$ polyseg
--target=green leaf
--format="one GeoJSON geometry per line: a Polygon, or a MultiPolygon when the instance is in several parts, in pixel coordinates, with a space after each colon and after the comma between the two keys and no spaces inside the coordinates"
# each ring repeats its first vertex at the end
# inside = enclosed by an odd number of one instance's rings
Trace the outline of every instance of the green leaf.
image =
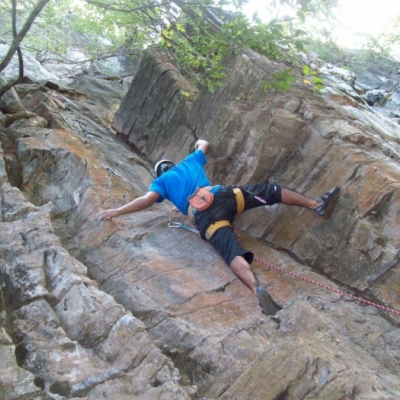
{"type": "Polygon", "coordinates": [[[319,83],[322,84],[324,83],[323,79],[322,79],[318,77],[314,77],[313,79],[313,83],[314,85],[319,83]]]}
{"type": "Polygon", "coordinates": [[[303,65],[303,71],[304,75],[309,75],[310,71],[309,67],[307,65],[303,65]]]}
{"type": "Polygon", "coordinates": [[[294,33],[294,36],[302,36],[307,34],[307,32],[303,30],[299,29],[296,29],[294,33]]]}
{"type": "Polygon", "coordinates": [[[306,18],[305,14],[304,12],[299,10],[297,13],[297,15],[301,21],[302,22],[304,23],[306,18]]]}
{"type": "Polygon", "coordinates": [[[210,93],[213,94],[215,93],[215,89],[213,83],[209,80],[207,80],[207,86],[210,93]]]}

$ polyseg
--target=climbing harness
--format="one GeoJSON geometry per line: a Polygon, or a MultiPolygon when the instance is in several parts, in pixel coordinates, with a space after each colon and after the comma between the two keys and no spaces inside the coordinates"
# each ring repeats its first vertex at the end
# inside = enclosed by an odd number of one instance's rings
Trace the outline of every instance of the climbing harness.
{"type": "MultiPolygon", "coordinates": [[[[213,223],[208,227],[205,233],[206,240],[210,240],[214,233],[219,229],[223,227],[230,226],[230,222],[227,220],[221,220],[213,223]]],[[[237,214],[242,213],[245,207],[245,202],[243,194],[241,189],[235,187],[233,190],[235,197],[237,205],[237,214]]],[[[197,210],[192,204],[189,204],[188,213],[189,218],[194,222],[194,215],[197,210]]],[[[207,187],[206,190],[211,190],[212,188],[207,187]]]]}
{"type": "MultiPolygon", "coordinates": [[[[230,226],[231,226],[230,222],[227,220],[221,220],[211,224],[207,229],[205,235],[206,239],[209,240],[217,230],[223,227],[230,226]]],[[[245,207],[245,202],[243,194],[241,190],[241,189],[234,187],[233,191],[235,195],[237,206],[237,210],[236,214],[239,214],[243,212],[245,207]]]]}
{"type": "Polygon", "coordinates": [[[239,214],[243,212],[245,207],[245,202],[243,194],[241,189],[236,187],[234,187],[233,190],[234,193],[236,198],[237,206],[237,214],[239,214]]]}
{"type": "MultiPolygon", "coordinates": [[[[373,302],[350,294],[343,291],[321,283],[293,272],[291,272],[256,258],[253,260],[259,263],[268,267],[268,270],[273,269],[284,274],[289,275],[296,278],[315,285],[349,298],[354,300],[374,307],[381,310],[400,316],[400,311],[384,306],[378,304],[373,302]]],[[[237,228],[232,226],[232,228],[235,232],[240,242],[241,239],[240,231],[237,228]]],[[[198,231],[193,229],[189,228],[182,224],[178,227],[191,230],[192,232],[199,233],[198,231]]]]}
{"type": "Polygon", "coordinates": [[[208,227],[205,233],[205,236],[208,241],[210,240],[210,239],[217,230],[223,227],[230,226],[231,226],[230,222],[227,220],[222,220],[213,223],[208,227]]]}
{"type": "MultiPolygon", "coordinates": [[[[244,210],[245,206],[245,202],[243,194],[241,190],[241,189],[235,187],[233,190],[236,199],[237,205],[237,214],[242,213],[244,210]]],[[[194,221],[195,217],[195,214],[198,209],[196,209],[189,201],[188,213],[188,217],[192,220],[190,221],[194,221]]],[[[209,236],[211,237],[214,232],[221,227],[230,225],[229,221],[224,221],[224,224],[214,229],[213,228],[209,228],[211,233],[209,236]]],[[[204,188],[202,188],[207,190],[212,192],[212,190],[216,187],[211,187],[209,186],[204,188]]],[[[221,220],[214,224],[218,224],[218,222],[222,222],[221,220]]]]}

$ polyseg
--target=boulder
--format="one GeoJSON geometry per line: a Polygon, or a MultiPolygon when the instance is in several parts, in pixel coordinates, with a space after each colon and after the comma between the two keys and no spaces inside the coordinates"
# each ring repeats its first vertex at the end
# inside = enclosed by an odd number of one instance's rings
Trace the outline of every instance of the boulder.
{"type": "MultiPolygon", "coordinates": [[[[24,108],[19,99],[15,89],[11,88],[5,93],[3,95],[0,100],[0,111],[5,114],[12,114],[24,111],[24,108]]],[[[0,76],[0,88],[2,88],[8,83],[4,78],[0,76]]]]}

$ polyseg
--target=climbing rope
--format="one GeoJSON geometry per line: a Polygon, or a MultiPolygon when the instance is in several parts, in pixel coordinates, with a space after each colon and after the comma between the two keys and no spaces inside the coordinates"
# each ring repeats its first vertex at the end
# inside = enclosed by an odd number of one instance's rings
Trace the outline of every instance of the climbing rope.
{"type": "MultiPolygon", "coordinates": [[[[254,258],[254,261],[266,266],[270,269],[273,269],[282,273],[296,278],[323,288],[341,295],[371,306],[384,311],[400,316],[400,311],[384,306],[378,304],[373,302],[350,294],[338,289],[332,287],[328,285],[323,284],[311,279],[305,277],[296,273],[291,272],[256,258],[254,258]]],[[[173,225],[169,227],[176,227],[186,229],[196,233],[200,233],[192,228],[188,229],[189,228],[182,224],[173,225]]],[[[231,227],[235,232],[239,241],[241,241],[241,235],[239,229],[233,226],[231,227]]]]}
{"type": "MultiPolygon", "coordinates": [[[[374,307],[400,316],[400,311],[395,310],[385,306],[380,305],[370,301],[350,294],[343,291],[321,283],[305,277],[296,273],[291,272],[279,267],[273,265],[269,263],[256,258],[254,258],[254,261],[266,266],[270,269],[273,269],[280,272],[291,276],[296,278],[313,284],[320,287],[347,297],[360,302],[374,307]]],[[[241,240],[241,235],[239,229],[235,227],[232,227],[236,234],[239,241],[241,240]]]]}
{"type": "Polygon", "coordinates": [[[400,311],[395,310],[375,303],[356,296],[352,295],[340,290],[305,277],[301,275],[294,273],[273,265],[261,260],[254,258],[254,261],[267,266],[271,269],[273,269],[285,274],[292,276],[299,279],[313,284],[331,291],[350,298],[357,301],[370,305],[382,310],[398,315],[400,315],[400,311]]]}

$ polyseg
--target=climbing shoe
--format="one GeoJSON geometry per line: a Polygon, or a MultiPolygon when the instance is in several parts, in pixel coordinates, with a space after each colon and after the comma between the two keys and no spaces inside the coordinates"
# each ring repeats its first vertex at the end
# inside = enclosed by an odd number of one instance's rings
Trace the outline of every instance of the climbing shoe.
{"type": "Polygon", "coordinates": [[[256,281],[256,285],[257,297],[259,301],[259,304],[261,308],[263,313],[267,316],[276,314],[281,308],[271,297],[268,293],[265,288],[261,286],[256,281]]]}
{"type": "Polygon", "coordinates": [[[340,191],[340,187],[334,187],[331,191],[325,192],[320,198],[316,199],[322,203],[314,209],[320,216],[324,216],[328,207],[332,200],[334,200],[338,195],[340,191]]]}

